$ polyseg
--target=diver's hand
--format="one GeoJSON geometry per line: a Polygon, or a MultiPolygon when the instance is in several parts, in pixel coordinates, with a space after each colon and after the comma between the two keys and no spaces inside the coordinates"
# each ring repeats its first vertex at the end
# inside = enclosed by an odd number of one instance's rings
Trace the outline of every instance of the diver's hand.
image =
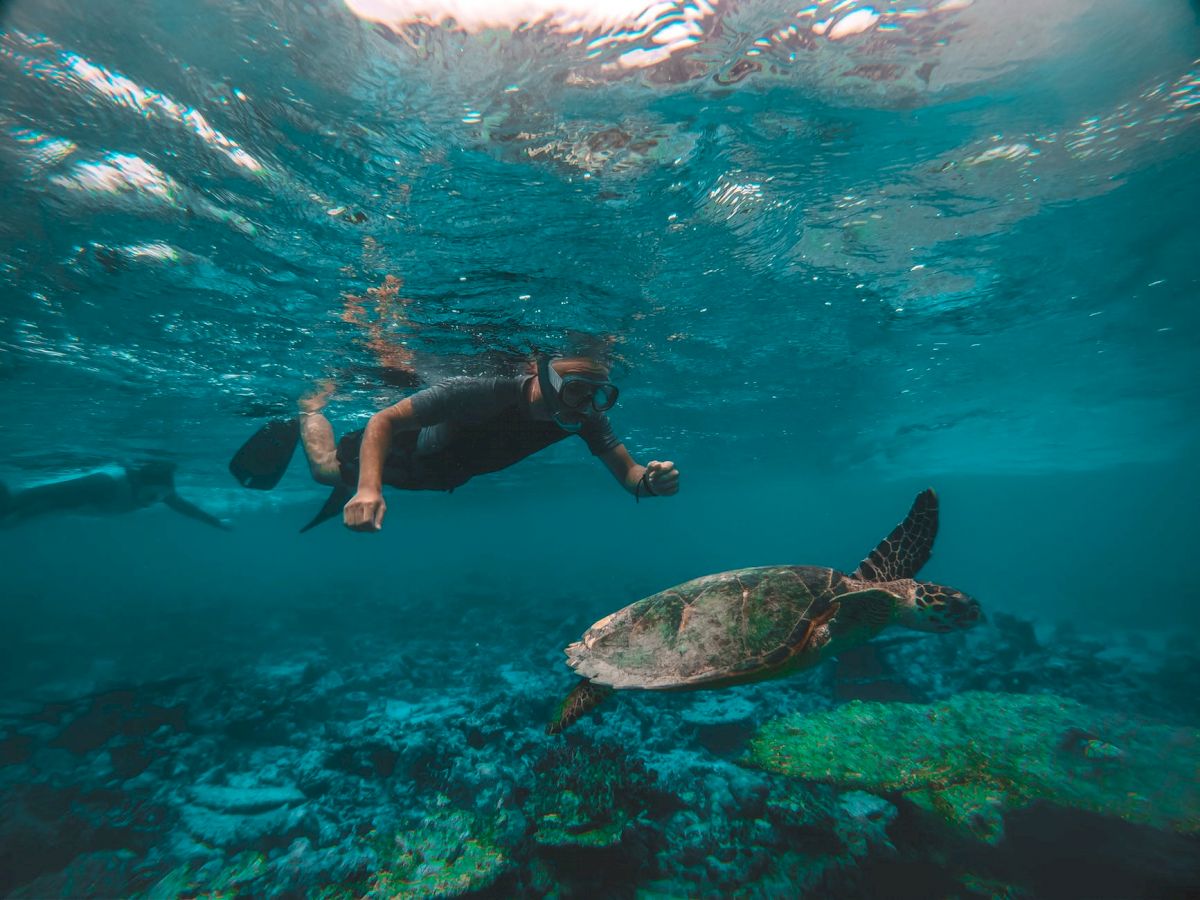
{"type": "Polygon", "coordinates": [[[672,461],[657,461],[651,460],[646,467],[646,482],[650,490],[656,495],[668,496],[676,494],[679,489],[679,473],[672,461]]]}
{"type": "Polygon", "coordinates": [[[362,532],[375,532],[381,529],[386,509],[386,504],[380,491],[358,491],[346,504],[343,509],[343,517],[344,525],[351,530],[362,532]]]}

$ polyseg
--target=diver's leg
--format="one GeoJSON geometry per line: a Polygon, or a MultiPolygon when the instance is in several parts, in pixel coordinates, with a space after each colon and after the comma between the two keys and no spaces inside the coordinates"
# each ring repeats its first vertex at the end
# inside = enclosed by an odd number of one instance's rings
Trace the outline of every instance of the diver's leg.
{"type": "Polygon", "coordinates": [[[331,424],[323,414],[323,410],[336,388],[335,382],[327,379],[318,383],[314,388],[299,399],[301,440],[309,465],[311,476],[321,485],[341,485],[340,466],[336,453],[336,442],[331,424]]]}
{"type": "Polygon", "coordinates": [[[328,419],[321,412],[303,412],[300,417],[301,439],[312,477],[320,484],[329,485],[341,484],[340,465],[337,459],[336,444],[332,427],[328,419]]]}
{"type": "Polygon", "coordinates": [[[105,474],[97,474],[36,486],[9,495],[5,510],[5,516],[19,522],[49,513],[86,509],[96,512],[123,512],[119,480],[105,474]]]}

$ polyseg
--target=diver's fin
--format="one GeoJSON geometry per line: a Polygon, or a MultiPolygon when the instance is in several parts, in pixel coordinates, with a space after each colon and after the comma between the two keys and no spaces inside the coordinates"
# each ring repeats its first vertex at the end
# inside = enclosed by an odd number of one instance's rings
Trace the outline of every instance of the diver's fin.
{"type": "Polygon", "coordinates": [[[353,491],[344,485],[336,485],[321,508],[311,521],[299,530],[301,534],[332,518],[337,516],[345,505],[353,495],[353,491]]]}
{"type": "Polygon", "coordinates": [[[546,726],[547,733],[553,735],[559,734],[565,729],[612,694],[614,689],[608,686],[596,684],[583,678],[567,696],[560,705],[557,718],[546,726]]]}
{"type": "Polygon", "coordinates": [[[293,456],[300,437],[300,419],[296,417],[289,419],[279,419],[270,421],[256,432],[234,455],[229,464],[229,470],[236,480],[244,487],[260,490],[269,490],[275,487],[284,475],[293,456]]]}
{"type": "Polygon", "coordinates": [[[928,488],[917,496],[907,516],[862,562],[853,574],[853,578],[869,581],[885,582],[914,577],[930,556],[938,527],[938,500],[933,488],[928,488]]]}

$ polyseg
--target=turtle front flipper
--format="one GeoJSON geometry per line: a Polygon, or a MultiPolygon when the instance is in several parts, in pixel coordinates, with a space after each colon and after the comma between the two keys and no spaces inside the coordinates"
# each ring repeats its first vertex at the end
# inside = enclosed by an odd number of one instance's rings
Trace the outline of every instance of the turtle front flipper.
{"type": "Polygon", "coordinates": [[[853,578],[866,581],[886,582],[913,578],[930,557],[938,526],[938,500],[933,488],[928,488],[917,496],[907,516],[860,564],[853,574],[853,578]]]}
{"type": "MultiPolygon", "coordinates": [[[[821,627],[828,624],[839,612],[841,604],[827,598],[813,605],[793,629],[784,648],[786,655],[782,658],[789,658],[809,649],[821,627]]],[[[768,662],[772,661],[768,656],[768,662]]]]}
{"type": "Polygon", "coordinates": [[[583,678],[572,690],[560,705],[556,719],[547,725],[546,733],[554,735],[560,733],[612,694],[613,688],[595,684],[583,678]]]}

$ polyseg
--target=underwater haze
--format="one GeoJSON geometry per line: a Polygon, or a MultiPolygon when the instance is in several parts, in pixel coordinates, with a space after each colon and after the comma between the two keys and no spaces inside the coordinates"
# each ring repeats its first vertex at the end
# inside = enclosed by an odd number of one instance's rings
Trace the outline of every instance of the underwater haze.
{"type": "Polygon", "coordinates": [[[1200,893],[1200,591],[1192,568],[1200,484],[1200,6],[1193,0],[914,0],[910,3],[754,0],[304,0],[7,0],[0,16],[0,897],[1177,897],[1200,893]],[[921,577],[977,598],[987,621],[946,635],[894,627],[790,678],[700,692],[621,692],[558,737],[545,730],[576,678],[562,652],[595,622],[635,601],[700,576],[756,566],[820,566],[851,574],[929,486],[940,501],[940,532],[921,577]],[[635,499],[573,438],[449,492],[385,490],[389,513],[379,534],[352,533],[335,520],[300,534],[328,495],[297,457],[273,491],[246,490],[229,472],[230,457],[268,420],[295,416],[298,398],[319,394],[338,437],[407,395],[455,376],[514,376],[537,354],[601,358],[621,392],[608,418],[636,462],[674,461],[679,494],[635,499]],[[18,516],[23,491],[152,463],[174,463],[176,491],[221,530],[158,503],[110,516],[73,508],[18,516]]]}

